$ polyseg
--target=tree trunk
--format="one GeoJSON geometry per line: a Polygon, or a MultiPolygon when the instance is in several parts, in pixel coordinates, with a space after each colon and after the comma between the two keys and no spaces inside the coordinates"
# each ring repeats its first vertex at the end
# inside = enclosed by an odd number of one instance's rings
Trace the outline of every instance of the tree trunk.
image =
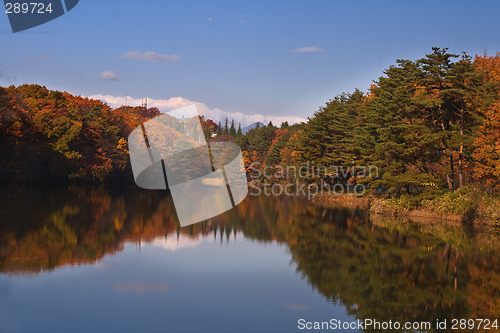
{"type": "Polygon", "coordinates": [[[464,125],[464,110],[462,105],[461,111],[460,130],[461,138],[461,142],[459,150],[458,162],[459,168],[459,188],[462,188],[464,185],[463,164],[463,145],[464,125]]]}
{"type": "Polygon", "coordinates": [[[463,144],[460,145],[459,155],[459,159],[458,163],[459,167],[459,188],[461,188],[464,186],[464,182],[463,165],[463,144]]]}
{"type": "Polygon", "coordinates": [[[452,184],[451,190],[454,190],[455,188],[455,182],[454,161],[453,152],[451,149],[450,154],[450,172],[451,186],[452,184]]]}
{"type": "MultiPolygon", "coordinates": [[[[447,183],[450,191],[454,189],[454,167],[453,156],[453,152],[450,148],[449,153],[450,173],[449,172],[446,176],[447,183]]],[[[442,131],[444,132],[446,131],[446,127],[444,122],[442,108],[441,110],[441,105],[439,105],[439,109],[440,123],[442,131]]],[[[447,152],[446,146],[447,146],[445,142],[442,142],[443,150],[444,155],[446,156],[446,150],[447,152]]]]}
{"type": "Polygon", "coordinates": [[[449,189],[450,190],[454,190],[454,166],[453,151],[450,150],[449,160],[450,168],[450,172],[451,173],[447,174],[447,181],[449,189]]]}

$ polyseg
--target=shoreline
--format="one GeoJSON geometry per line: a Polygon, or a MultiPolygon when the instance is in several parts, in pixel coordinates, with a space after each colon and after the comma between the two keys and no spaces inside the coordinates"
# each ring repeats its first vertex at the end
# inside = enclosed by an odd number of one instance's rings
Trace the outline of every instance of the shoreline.
{"type": "Polygon", "coordinates": [[[371,195],[364,197],[360,197],[345,194],[340,196],[330,195],[318,195],[314,197],[312,201],[318,203],[332,203],[351,206],[355,206],[367,209],[370,215],[383,217],[384,216],[409,219],[417,221],[422,220],[428,220],[464,223],[475,225],[486,225],[496,227],[500,227],[500,211],[498,211],[498,200],[490,205],[482,203],[472,207],[466,211],[459,213],[452,213],[437,209],[433,209],[434,201],[425,201],[420,203],[421,206],[417,208],[402,204],[399,199],[389,198],[379,198],[371,195]]]}

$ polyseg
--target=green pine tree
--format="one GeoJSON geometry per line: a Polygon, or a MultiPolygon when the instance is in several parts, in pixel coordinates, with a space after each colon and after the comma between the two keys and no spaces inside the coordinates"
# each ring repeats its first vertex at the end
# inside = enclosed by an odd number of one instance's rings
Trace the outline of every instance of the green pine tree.
{"type": "Polygon", "coordinates": [[[221,122],[219,122],[217,128],[216,133],[217,137],[219,137],[223,134],[223,130],[222,127],[221,122]]]}
{"type": "Polygon", "coordinates": [[[231,125],[229,131],[229,135],[233,136],[234,138],[236,135],[236,131],[234,121],[233,119],[231,122],[231,125]]]}
{"type": "Polygon", "coordinates": [[[236,135],[237,138],[239,138],[243,135],[241,127],[241,123],[239,123],[238,129],[236,135]]]}

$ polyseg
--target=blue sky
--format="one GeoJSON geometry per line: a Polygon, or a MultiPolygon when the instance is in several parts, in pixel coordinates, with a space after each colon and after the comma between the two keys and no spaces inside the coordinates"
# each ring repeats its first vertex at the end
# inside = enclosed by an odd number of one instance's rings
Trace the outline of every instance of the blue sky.
{"type": "Polygon", "coordinates": [[[180,1],[146,0],[141,1],[81,0],[78,6],[64,16],[36,28],[12,34],[6,14],[0,13],[0,86],[35,83],[85,96],[93,96],[119,103],[128,95],[127,103],[138,103],[142,97],[148,97],[151,105],[159,105],[164,111],[193,102],[215,118],[230,114],[243,123],[255,120],[298,120],[310,116],[322,105],[337,94],[358,88],[364,91],[398,58],[418,59],[431,52],[431,46],[449,47],[455,54],[465,51],[472,55],[486,51],[491,55],[500,50],[500,31],[498,21],[500,1],[324,1],[180,1]]]}

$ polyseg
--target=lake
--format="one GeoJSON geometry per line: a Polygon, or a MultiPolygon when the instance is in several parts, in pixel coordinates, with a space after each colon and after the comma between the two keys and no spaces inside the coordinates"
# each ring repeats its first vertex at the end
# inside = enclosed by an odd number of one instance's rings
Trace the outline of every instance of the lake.
{"type": "MultiPolygon", "coordinates": [[[[389,218],[370,218],[366,209],[346,204],[321,204],[295,197],[249,197],[235,209],[210,220],[183,228],[179,227],[171,199],[166,192],[145,191],[135,187],[106,188],[76,187],[72,188],[20,188],[0,191],[0,332],[302,332],[316,322],[352,323],[361,320],[411,322],[431,322],[434,327],[420,331],[434,331],[436,321],[447,321],[448,332],[454,319],[497,319],[500,315],[500,256],[498,230],[438,221],[421,221],[417,223],[389,218]]],[[[355,327],[350,332],[385,331],[372,327],[355,327]]]]}

